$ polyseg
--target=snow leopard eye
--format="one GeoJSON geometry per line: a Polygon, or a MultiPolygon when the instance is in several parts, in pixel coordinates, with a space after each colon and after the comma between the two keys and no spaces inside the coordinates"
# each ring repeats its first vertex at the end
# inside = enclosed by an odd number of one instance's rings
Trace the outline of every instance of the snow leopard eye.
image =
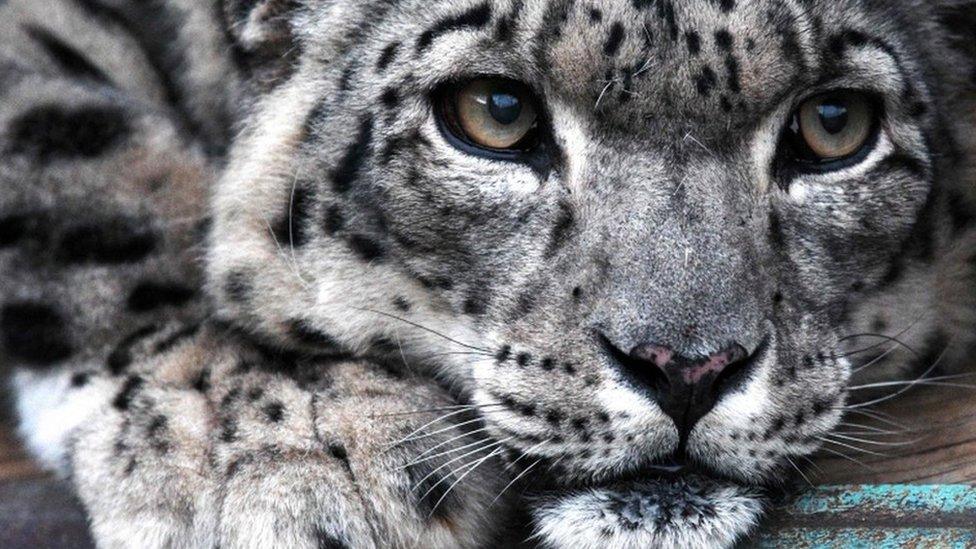
{"type": "Polygon", "coordinates": [[[824,172],[849,166],[863,159],[873,147],[880,127],[880,108],[877,101],[865,93],[848,90],[839,90],[818,95],[804,101],[792,115],[785,133],[780,155],[783,162],[800,171],[824,172]]]}
{"type": "Polygon", "coordinates": [[[442,95],[440,113],[448,131],[463,143],[487,153],[510,153],[529,152],[538,145],[539,111],[536,96],[523,84],[509,79],[485,77],[472,80],[457,86],[451,86],[442,95]]]}

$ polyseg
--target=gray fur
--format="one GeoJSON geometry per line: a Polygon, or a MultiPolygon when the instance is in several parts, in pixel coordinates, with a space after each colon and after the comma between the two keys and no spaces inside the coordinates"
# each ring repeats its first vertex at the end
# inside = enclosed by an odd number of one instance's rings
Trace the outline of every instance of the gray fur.
{"type": "Polygon", "coordinates": [[[957,368],[972,347],[976,306],[973,284],[972,37],[957,37],[976,16],[972,2],[748,1],[277,1],[106,3],[112,10],[91,10],[92,2],[10,0],[2,18],[0,145],[3,157],[0,219],[28,211],[49,242],[63,242],[81,217],[144,219],[158,236],[150,253],[107,268],[105,261],[65,262],[34,237],[0,250],[1,304],[43,304],[42,331],[49,356],[0,355],[14,366],[25,435],[41,457],[71,473],[103,544],[250,545],[275,538],[292,547],[326,541],[356,546],[478,546],[504,537],[510,510],[529,507],[535,542],[550,546],[730,545],[758,522],[765,489],[785,481],[865,392],[852,386],[957,368]],[[735,343],[758,356],[749,376],[691,430],[684,450],[714,476],[672,481],[631,480],[680,445],[676,426],[600,345],[598,333],[622,350],[653,341],[686,356],[708,356],[735,343]],[[527,82],[543,100],[554,136],[551,163],[543,168],[476,158],[449,145],[436,124],[430,96],[444,83],[487,73],[527,82]],[[810,94],[838,87],[867,90],[883,99],[885,116],[878,144],[859,164],[826,175],[785,178],[772,167],[785,117],[810,94]],[[15,120],[50,102],[64,109],[97,104],[124,113],[118,139],[90,155],[17,136],[15,120]],[[403,479],[415,459],[441,442],[438,452],[457,452],[449,514],[432,523],[411,494],[424,478],[403,479]],[[146,311],[131,307],[136,286],[158,276],[199,291],[191,300],[146,311]],[[87,55],[97,70],[66,72],[28,29],[33,24],[87,55]],[[397,445],[395,414],[422,411],[402,426],[446,428],[419,447],[397,445]],[[692,520],[651,509],[661,500],[709,511],[692,520]],[[159,191],[138,186],[146,162],[163,181],[159,191]],[[269,394],[239,405],[245,383],[269,394]],[[193,228],[209,214],[213,222],[205,242],[193,228]],[[327,388],[304,379],[310,369],[333,380],[327,388]],[[346,458],[336,460],[331,435],[348,443],[346,458]],[[145,16],[178,22],[150,32],[145,16]],[[170,432],[163,445],[133,434],[170,432]],[[470,424],[476,432],[440,438],[470,424]]]}

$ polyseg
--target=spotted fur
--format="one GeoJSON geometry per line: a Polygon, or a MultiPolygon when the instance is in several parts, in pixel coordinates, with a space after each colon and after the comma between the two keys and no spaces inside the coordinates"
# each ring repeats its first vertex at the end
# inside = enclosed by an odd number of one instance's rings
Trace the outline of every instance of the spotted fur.
{"type": "Polygon", "coordinates": [[[870,384],[956,369],[970,357],[976,331],[974,179],[975,5],[969,0],[692,0],[476,0],[429,2],[414,0],[0,0],[0,360],[11,368],[25,440],[44,463],[69,474],[92,519],[93,534],[105,546],[473,547],[518,541],[549,547],[730,546],[758,525],[768,490],[786,483],[870,384]],[[431,99],[445,83],[494,74],[525,82],[541,97],[550,134],[542,160],[523,163],[482,159],[452,146],[437,121],[431,99]],[[837,87],[868,90],[884,102],[883,131],[867,158],[832,174],[792,176],[776,170],[774,157],[785,118],[809,94],[837,87]],[[681,433],[652,392],[614,352],[652,342],[683,356],[710,356],[736,343],[753,358],[746,373],[690,431],[681,433]],[[677,451],[687,455],[699,472],[675,480],[657,476],[655,466],[677,451]]]}

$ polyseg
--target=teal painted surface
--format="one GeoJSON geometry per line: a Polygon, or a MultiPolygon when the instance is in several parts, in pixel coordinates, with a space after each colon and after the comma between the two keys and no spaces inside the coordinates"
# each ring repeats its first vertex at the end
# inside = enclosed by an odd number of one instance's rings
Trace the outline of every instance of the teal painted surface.
{"type": "Polygon", "coordinates": [[[852,486],[825,486],[807,493],[785,507],[774,510],[775,521],[751,543],[762,548],[818,549],[825,548],[881,549],[894,548],[976,548],[976,487],[967,485],[856,485],[852,486]]]}
{"type": "Polygon", "coordinates": [[[761,539],[758,546],[764,549],[780,548],[813,549],[831,549],[835,548],[852,549],[893,549],[906,547],[917,548],[959,549],[976,547],[976,534],[973,530],[956,528],[948,529],[915,528],[895,529],[860,528],[832,529],[803,529],[798,528],[782,530],[773,535],[761,539]]]}
{"type": "Polygon", "coordinates": [[[801,497],[790,507],[789,512],[796,514],[839,513],[850,510],[859,511],[870,509],[878,512],[907,513],[927,512],[958,513],[976,512],[976,487],[965,485],[863,485],[850,486],[824,487],[801,497]]]}

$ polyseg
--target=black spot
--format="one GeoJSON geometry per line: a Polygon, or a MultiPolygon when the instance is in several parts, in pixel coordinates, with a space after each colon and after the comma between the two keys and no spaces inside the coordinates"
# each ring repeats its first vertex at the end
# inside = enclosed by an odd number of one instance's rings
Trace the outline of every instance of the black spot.
{"type": "Polygon", "coordinates": [[[310,326],[308,322],[302,319],[294,320],[289,323],[289,332],[292,337],[298,341],[304,344],[316,347],[335,349],[339,348],[338,342],[332,337],[310,326]]]}
{"type": "Polygon", "coordinates": [[[696,89],[701,96],[705,97],[709,96],[712,90],[715,86],[717,82],[716,76],[713,70],[709,67],[705,65],[695,80],[696,89]]]}
{"type": "Polygon", "coordinates": [[[724,13],[728,13],[734,10],[736,4],[735,0],[716,0],[719,6],[720,10],[724,13]]]}
{"type": "Polygon", "coordinates": [[[566,244],[573,228],[575,221],[575,217],[572,209],[566,202],[560,202],[560,210],[555,224],[550,235],[549,243],[546,250],[546,257],[552,257],[560,248],[566,244]]]}
{"type": "Polygon", "coordinates": [[[78,388],[85,386],[90,380],[91,376],[89,372],[78,372],[73,374],[70,380],[71,387],[78,388]]]}
{"type": "Polygon", "coordinates": [[[0,219],[0,249],[13,246],[30,233],[36,232],[38,223],[24,214],[16,214],[0,219]]]}
{"type": "Polygon", "coordinates": [[[221,422],[219,437],[220,440],[225,443],[231,443],[237,441],[237,430],[238,432],[237,422],[233,419],[229,417],[224,417],[221,422]]]}
{"type": "Polygon", "coordinates": [[[782,250],[785,245],[785,236],[783,231],[782,222],[778,212],[771,210],[769,218],[769,238],[775,250],[782,250]]]}
{"type": "Polygon", "coordinates": [[[564,418],[563,414],[557,410],[550,410],[545,413],[545,418],[547,422],[555,426],[558,426],[564,418]]]}
{"type": "Polygon", "coordinates": [[[393,301],[394,306],[398,311],[403,312],[409,312],[411,309],[411,305],[407,299],[401,296],[397,296],[393,301]]]}
{"type": "Polygon", "coordinates": [[[194,390],[200,393],[207,393],[211,387],[211,370],[208,368],[203,368],[193,381],[191,385],[194,390]]]}
{"type": "Polygon", "coordinates": [[[603,48],[604,55],[611,57],[615,56],[618,52],[626,37],[624,25],[619,22],[615,22],[611,27],[609,34],[603,48]]]}
{"type": "Polygon", "coordinates": [[[185,304],[196,295],[196,289],[177,283],[142,282],[130,293],[127,303],[129,310],[134,312],[141,313],[152,311],[167,306],[180,306],[185,304]]]}
{"type": "Polygon", "coordinates": [[[385,254],[385,249],[379,242],[368,236],[360,234],[354,234],[349,237],[348,243],[350,247],[359,257],[365,261],[370,261],[379,260],[383,258],[385,254]]]}
{"type": "Polygon", "coordinates": [[[258,401],[263,397],[265,393],[263,388],[259,387],[255,387],[248,391],[247,397],[249,401],[254,402],[258,401]]]}
{"type": "Polygon", "coordinates": [[[345,224],[345,218],[340,207],[337,205],[333,205],[328,208],[326,212],[324,224],[326,235],[333,236],[344,228],[345,224]]]}
{"type": "Polygon", "coordinates": [[[112,375],[119,375],[128,368],[133,359],[132,350],[138,343],[153,334],[159,330],[158,326],[152,325],[147,325],[136,330],[124,338],[109,355],[107,359],[107,368],[112,375]]]}
{"type": "Polygon", "coordinates": [[[521,353],[517,356],[516,361],[518,365],[523,367],[527,365],[531,361],[531,356],[527,353],[521,353]]]}
{"type": "Polygon", "coordinates": [[[145,258],[155,250],[157,243],[157,238],[153,231],[147,227],[148,221],[124,217],[119,217],[96,224],[87,224],[70,229],[63,237],[58,248],[57,259],[70,264],[94,263],[109,264],[121,264],[137,262],[145,258]]]}
{"type": "Polygon", "coordinates": [[[395,42],[386,46],[382,51],[377,62],[377,70],[381,72],[386,70],[395,58],[400,47],[400,42],[395,42]]]}
{"type": "Polygon", "coordinates": [[[601,10],[592,6],[589,11],[589,15],[591,22],[596,23],[601,22],[603,18],[603,14],[601,10]]]}
{"type": "Polygon", "coordinates": [[[727,83],[729,91],[736,94],[741,92],[740,72],[738,60],[731,54],[726,57],[725,62],[727,77],[727,83]]]}
{"type": "Polygon", "coordinates": [[[123,111],[115,108],[94,106],[73,108],[51,105],[37,107],[14,119],[9,130],[10,153],[29,155],[42,162],[58,159],[91,158],[101,155],[123,142],[130,132],[129,124],[123,111]]]}
{"type": "Polygon", "coordinates": [[[331,177],[333,190],[339,193],[345,193],[352,187],[361,172],[371,148],[373,136],[373,122],[371,117],[367,116],[361,120],[356,139],[349,147],[332,173],[331,177]]]}
{"type": "Polygon", "coordinates": [[[351,549],[347,542],[333,535],[321,528],[316,528],[314,535],[317,549],[351,549]]]}
{"type": "Polygon", "coordinates": [[[578,286],[573,288],[571,294],[574,300],[578,301],[581,299],[582,293],[582,288],[578,286]]]}
{"type": "Polygon", "coordinates": [[[85,79],[104,84],[111,84],[110,80],[106,74],[90,60],[79,51],[44,29],[33,25],[25,26],[25,31],[34,41],[38,42],[59,69],[69,76],[76,79],[85,79]]]}
{"type": "Polygon", "coordinates": [[[533,404],[529,403],[518,403],[515,407],[520,414],[526,417],[534,417],[536,414],[536,408],[533,404]]]}
{"type": "Polygon", "coordinates": [[[112,406],[118,410],[123,411],[128,410],[134,397],[144,384],[145,382],[142,377],[133,375],[128,377],[125,381],[120,391],[112,401],[112,406]]]}
{"type": "Polygon", "coordinates": [[[342,443],[336,442],[331,442],[328,446],[328,450],[331,456],[336,459],[344,463],[344,465],[349,466],[349,461],[348,452],[346,448],[342,443]]]}
{"type": "Polygon", "coordinates": [[[827,411],[832,407],[832,401],[825,399],[817,399],[813,404],[811,409],[814,416],[819,416],[823,414],[827,411]]]}
{"type": "Polygon", "coordinates": [[[793,420],[795,426],[799,427],[806,422],[806,413],[802,410],[800,410],[795,413],[793,420]]]}
{"type": "Polygon", "coordinates": [[[555,361],[551,358],[546,357],[540,364],[540,367],[545,371],[552,371],[555,367],[555,361]]]}
{"type": "Polygon", "coordinates": [[[152,448],[161,453],[167,452],[169,448],[169,443],[162,438],[162,433],[167,429],[168,419],[165,415],[155,415],[152,419],[147,427],[147,437],[152,448]]]}
{"type": "Polygon", "coordinates": [[[416,44],[416,51],[419,53],[425,50],[440,36],[446,33],[468,29],[475,30],[485,27],[489,23],[491,16],[491,6],[487,3],[483,3],[459,15],[441,20],[435,24],[432,28],[422,33],[416,44]]]}
{"type": "Polygon", "coordinates": [[[714,35],[716,45],[721,51],[730,52],[733,46],[733,38],[728,30],[722,29],[723,30],[716,31],[714,35]]]}
{"type": "Polygon", "coordinates": [[[237,303],[243,303],[248,301],[253,291],[253,286],[249,275],[241,271],[232,271],[226,277],[224,283],[224,291],[230,301],[237,303]]]}
{"type": "Polygon", "coordinates": [[[279,218],[272,229],[278,245],[287,248],[292,247],[301,249],[308,241],[308,228],[309,210],[312,206],[313,196],[312,191],[303,185],[296,185],[289,194],[285,206],[284,212],[279,218]]]}
{"type": "Polygon", "coordinates": [[[2,332],[4,348],[9,355],[25,363],[36,366],[46,366],[65,360],[73,354],[73,348],[68,338],[65,322],[61,314],[54,308],[46,304],[35,302],[22,302],[5,305],[0,312],[0,332],[2,332]]]}
{"type": "Polygon", "coordinates": [[[472,296],[465,299],[462,308],[464,313],[469,315],[478,316],[485,314],[487,309],[485,301],[479,296],[472,296]]]}
{"type": "Polygon", "coordinates": [[[388,109],[392,109],[399,105],[400,99],[398,92],[392,88],[386,88],[382,94],[380,98],[381,103],[388,109]]]}
{"type": "Polygon", "coordinates": [[[267,420],[273,423],[279,423],[284,417],[285,408],[281,402],[276,401],[266,405],[263,410],[267,420]]]}
{"type": "Polygon", "coordinates": [[[687,46],[689,52],[692,56],[696,56],[700,53],[701,49],[701,42],[700,35],[695,31],[687,31],[685,34],[685,38],[687,46]]]}
{"type": "Polygon", "coordinates": [[[495,357],[498,363],[503,363],[508,361],[511,356],[512,351],[511,346],[505,345],[496,353],[495,357]]]}
{"type": "Polygon", "coordinates": [[[577,371],[575,366],[571,363],[566,362],[563,366],[563,369],[566,374],[571,375],[575,375],[577,371]]]}

